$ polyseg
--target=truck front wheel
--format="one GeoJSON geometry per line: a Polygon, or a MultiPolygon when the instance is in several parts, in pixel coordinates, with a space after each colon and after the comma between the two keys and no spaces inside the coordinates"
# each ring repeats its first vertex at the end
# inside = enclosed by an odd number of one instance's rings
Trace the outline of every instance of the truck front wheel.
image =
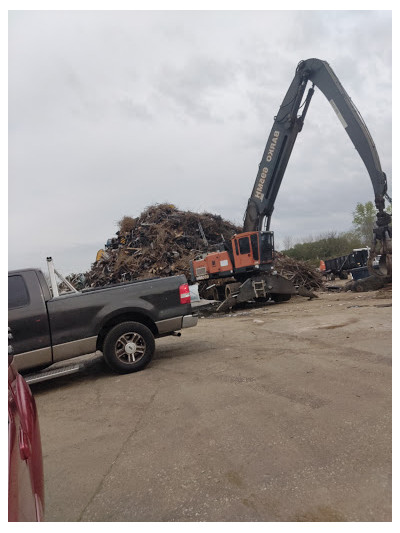
{"type": "Polygon", "coordinates": [[[108,333],[104,341],[103,350],[104,359],[110,368],[119,373],[128,373],[142,370],[151,361],[155,348],[155,342],[153,334],[147,327],[140,323],[132,321],[128,321],[119,324],[113,327],[108,333]]]}

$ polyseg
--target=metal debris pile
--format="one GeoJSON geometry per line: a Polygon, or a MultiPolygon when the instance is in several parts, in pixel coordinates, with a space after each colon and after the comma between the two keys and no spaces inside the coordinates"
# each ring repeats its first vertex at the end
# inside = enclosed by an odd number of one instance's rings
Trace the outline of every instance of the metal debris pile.
{"type": "Polygon", "coordinates": [[[147,208],[139,217],[135,218],[125,216],[119,223],[119,228],[116,238],[109,240],[104,250],[99,252],[97,260],[92,264],[90,271],[84,274],[84,287],[95,287],[114,283],[161,276],[162,277],[179,274],[184,274],[190,280],[190,260],[206,249],[207,245],[213,245],[229,239],[236,233],[240,232],[241,228],[228,221],[223,220],[221,216],[208,213],[201,214],[188,211],[182,211],[170,204],[157,204],[147,208]]]}
{"type": "MultiPolygon", "coordinates": [[[[115,237],[108,240],[104,249],[98,251],[96,260],[89,271],[83,274],[72,274],[66,278],[79,290],[134,280],[183,274],[190,280],[190,261],[200,254],[209,251],[213,245],[230,240],[235,233],[240,233],[242,229],[218,215],[179,210],[173,204],[156,204],[146,208],[137,219],[125,215],[118,223],[119,227],[115,237]]],[[[298,261],[277,252],[275,267],[278,272],[292,281],[296,285],[313,290],[322,287],[322,277],[319,272],[304,261],[298,261]]],[[[201,282],[199,289],[201,294],[205,294],[209,282],[201,282]]],[[[212,284],[219,283],[214,280],[212,284]]]]}

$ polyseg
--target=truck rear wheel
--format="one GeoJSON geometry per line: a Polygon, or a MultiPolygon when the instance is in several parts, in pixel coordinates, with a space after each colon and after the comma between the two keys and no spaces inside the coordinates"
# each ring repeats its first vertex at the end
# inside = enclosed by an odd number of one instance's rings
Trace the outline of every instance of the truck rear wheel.
{"type": "Polygon", "coordinates": [[[128,373],[143,370],[151,360],[155,349],[155,341],[152,332],[144,325],[140,323],[132,321],[128,321],[119,324],[113,327],[108,333],[104,341],[103,350],[104,359],[110,368],[119,373],[128,373]]]}

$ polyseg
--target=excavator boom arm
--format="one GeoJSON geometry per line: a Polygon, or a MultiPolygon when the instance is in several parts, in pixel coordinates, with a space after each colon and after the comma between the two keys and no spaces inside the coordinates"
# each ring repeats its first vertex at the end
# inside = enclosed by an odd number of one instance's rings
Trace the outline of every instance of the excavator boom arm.
{"type": "MultiPolygon", "coordinates": [[[[376,201],[381,202],[387,193],[387,181],[385,173],[382,170],[378,154],[372,137],[364,121],[359,112],[328,63],[316,59],[312,59],[307,62],[305,69],[310,69],[310,80],[318,87],[328,100],[346,131],[364,163],[369,174],[374,189],[376,201]]],[[[384,200],[382,208],[384,208],[384,200]]]]}
{"type": "Polygon", "coordinates": [[[382,171],[377,151],[372,138],[360,114],[328,63],[319,59],[314,58],[299,62],[295,75],[275,118],[259,168],[252,193],[246,210],[244,222],[244,231],[254,231],[261,230],[265,220],[268,229],[275,202],[297,135],[301,131],[305,117],[314,89],[309,89],[305,102],[302,116],[297,115],[302,106],[301,102],[308,82],[318,87],[330,103],[358,152],[366,167],[372,183],[375,195],[375,203],[378,210],[378,223],[379,225],[379,213],[387,226],[387,219],[384,212],[385,203],[384,198],[388,198],[386,174],[382,171]]]}

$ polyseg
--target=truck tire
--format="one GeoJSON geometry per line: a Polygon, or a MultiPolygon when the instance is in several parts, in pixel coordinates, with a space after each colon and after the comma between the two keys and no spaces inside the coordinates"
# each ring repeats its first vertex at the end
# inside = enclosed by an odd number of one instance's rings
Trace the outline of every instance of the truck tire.
{"type": "Polygon", "coordinates": [[[241,283],[239,282],[233,282],[235,283],[230,283],[225,285],[225,299],[232,297],[238,294],[241,283]]]}
{"type": "Polygon", "coordinates": [[[103,355],[106,362],[111,369],[119,373],[129,373],[139,371],[146,367],[151,360],[155,349],[155,341],[152,332],[144,325],[140,323],[132,321],[126,321],[115,326],[110,330],[105,338],[103,346],[103,355]]]}

